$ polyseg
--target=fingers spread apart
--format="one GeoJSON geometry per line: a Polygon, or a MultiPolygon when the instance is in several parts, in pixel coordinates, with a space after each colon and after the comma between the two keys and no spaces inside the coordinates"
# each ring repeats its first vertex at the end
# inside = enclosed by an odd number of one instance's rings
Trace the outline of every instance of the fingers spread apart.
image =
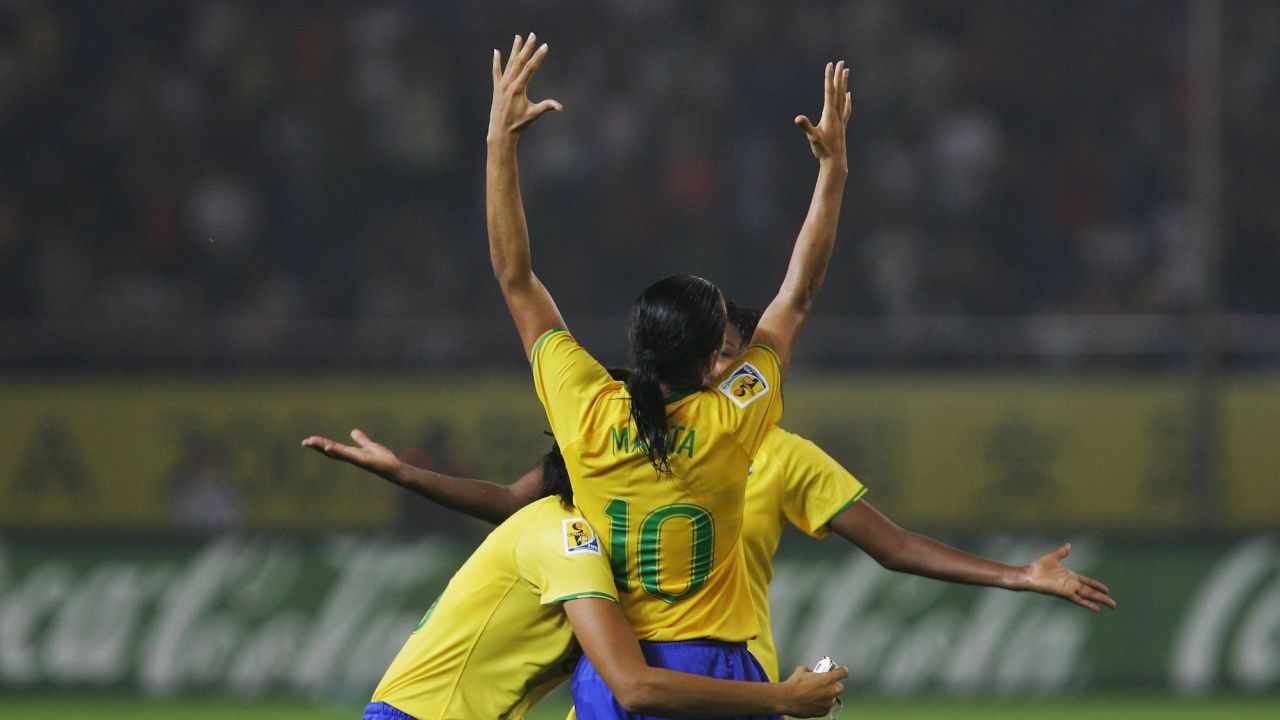
{"type": "Polygon", "coordinates": [[[532,76],[541,64],[547,53],[548,49],[548,45],[544,42],[533,54],[531,59],[524,66],[516,80],[517,87],[527,87],[532,76]]]}
{"type": "Polygon", "coordinates": [[[536,34],[531,32],[526,39],[518,35],[514,39],[512,48],[502,77],[509,79],[517,78],[525,68],[536,47],[536,34]]]}

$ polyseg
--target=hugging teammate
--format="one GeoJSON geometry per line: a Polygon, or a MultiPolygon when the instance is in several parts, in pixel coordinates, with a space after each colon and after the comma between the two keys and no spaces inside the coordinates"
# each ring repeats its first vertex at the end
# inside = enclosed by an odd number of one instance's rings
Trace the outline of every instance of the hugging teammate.
{"type": "MultiPolygon", "coordinates": [[[[516,163],[518,135],[546,111],[561,108],[553,99],[534,104],[527,97],[528,82],[548,51],[545,44],[533,51],[534,37],[525,43],[517,36],[505,71],[494,51],[494,90],[487,143],[486,203],[491,264],[530,363],[537,392],[568,468],[578,509],[599,534],[613,572],[621,608],[652,665],[722,678],[764,681],[767,675],[745,645],[758,634],[740,541],[748,469],[767,431],[782,416],[781,382],[795,342],[824,279],[834,242],[847,171],[844,133],[852,107],[843,62],[826,65],[823,111],[819,124],[796,118],[820,164],[813,197],[782,283],[757,326],[755,342],[711,388],[704,385],[723,344],[726,309],[719,288],[702,278],[677,274],[650,285],[635,301],[628,331],[635,368],[627,382],[617,381],[572,337],[552,297],[534,273],[516,163]],[[753,378],[762,385],[750,398],[734,394],[753,378]]],[[[575,670],[572,687],[577,714],[585,719],[647,717],[627,712],[588,653],[575,670]]]]}
{"type": "MultiPolygon", "coordinates": [[[[586,653],[575,670],[574,699],[582,718],[647,717],[615,689],[629,674],[620,673],[612,655],[592,650],[619,647],[634,658],[636,636],[645,641],[643,664],[748,682],[712,699],[712,686],[685,698],[699,716],[777,717],[779,709],[756,694],[773,686],[744,643],[757,634],[739,539],[747,469],[765,433],[781,415],[780,382],[792,347],[824,277],[831,253],[847,169],[843,135],[851,107],[843,63],[826,66],[824,112],[818,126],[797,117],[821,166],[814,196],[780,292],[760,323],[761,340],[715,390],[704,388],[704,380],[721,351],[726,309],[720,290],[706,280],[682,274],[654,283],[638,298],[629,331],[637,368],[625,383],[616,381],[569,335],[550,295],[533,273],[516,165],[517,135],[546,110],[561,108],[555,101],[529,102],[526,88],[548,48],[535,48],[532,34],[526,42],[517,36],[505,70],[496,50],[493,59],[494,91],[488,138],[487,207],[491,262],[533,370],[535,385],[569,469],[579,517],[560,520],[589,523],[601,545],[593,552],[576,553],[575,562],[607,558],[620,604],[589,581],[572,597],[547,597],[539,582],[548,576],[522,570],[520,560],[487,578],[470,560],[426,617],[423,628],[453,629],[440,620],[447,596],[465,595],[465,585],[478,585],[500,608],[517,588],[541,593],[548,604],[560,602],[586,653]],[[581,613],[599,622],[589,631],[578,628],[581,613]],[[732,391],[759,383],[749,398],[732,391]],[[628,623],[612,623],[620,608],[628,623]]],[[[403,695],[412,696],[444,674],[432,664],[438,661],[464,672],[481,658],[460,659],[443,645],[414,638],[401,654],[416,646],[430,661],[388,672],[403,695]]],[[[492,548],[521,539],[522,530],[509,531],[512,522],[526,523],[530,513],[520,510],[498,529],[476,555],[494,555],[492,548]]],[[[454,698],[437,690],[414,709],[419,717],[475,717],[440,705],[454,698]]],[[[820,684],[828,708],[838,692],[842,669],[828,678],[807,674],[809,684],[820,684]]],[[[370,704],[368,717],[415,717],[385,698],[370,704]]],[[[530,682],[548,667],[525,664],[521,676],[530,682]]],[[[460,645],[479,642],[491,626],[487,623],[460,645]]],[[[707,677],[685,682],[715,683],[707,677]]]]}
{"type": "MultiPolygon", "coordinates": [[[[505,71],[494,55],[494,100],[490,118],[487,193],[491,261],[534,372],[535,384],[570,472],[582,518],[563,518],[565,553],[581,544],[585,524],[606,550],[623,612],[643,644],[643,663],[729,678],[763,681],[767,674],[739,642],[748,639],[776,677],[776,657],[768,627],[767,587],[782,517],[815,536],[835,528],[887,566],[932,577],[1061,595],[1094,610],[1098,603],[1114,606],[1105,587],[1061,566],[1067,546],[1020,569],[978,558],[898,528],[860,499],[862,486],[815,446],[774,426],[781,413],[780,383],[790,351],[823,278],[833,242],[845,177],[844,130],[851,108],[842,64],[827,67],[823,120],[816,126],[797,117],[821,166],[816,189],[782,288],[752,332],[742,318],[726,333],[726,308],[718,289],[703,279],[676,275],[649,287],[637,301],[630,328],[636,371],[625,383],[613,380],[569,335],[551,297],[533,274],[515,160],[517,135],[546,110],[561,108],[555,101],[529,102],[525,89],[547,50],[517,39],[505,71]],[[757,344],[738,355],[753,333],[757,344]]],[[[619,627],[608,589],[585,582],[582,596],[542,598],[562,606],[588,653],[574,673],[574,698],[581,717],[635,717],[629,696],[615,695],[619,667],[590,646],[613,633],[617,642],[635,637],[619,627]],[[595,623],[579,627],[578,613],[595,623]]],[[[359,450],[314,437],[303,443],[367,468],[460,509],[495,520],[527,501],[533,473],[509,488],[447,478],[382,463],[390,453],[356,431],[359,450]],[[472,496],[498,502],[470,504],[472,496]]],[[[476,553],[520,540],[502,531],[529,511],[517,511],[476,553]]],[[[464,567],[440,601],[458,584],[492,585],[494,579],[464,567]]],[[[401,672],[407,689],[434,676],[430,667],[401,672]]],[[[715,714],[758,711],[741,703],[715,706],[715,714]]],[[[710,686],[685,698],[691,703],[721,690],[710,686]]],[[[539,581],[517,569],[514,574],[534,588],[539,581]]],[[[438,602],[424,623],[442,613],[438,602]]]]}
{"type": "MultiPolygon", "coordinates": [[[[531,500],[497,527],[456,573],[416,627],[381,679],[365,711],[364,720],[445,720],[451,718],[519,718],[548,691],[568,677],[583,650],[593,658],[626,710],[666,715],[707,715],[783,713],[806,717],[825,713],[841,690],[839,680],[848,675],[842,667],[827,675],[799,669],[784,683],[756,683],[714,679],[650,667],[617,604],[613,578],[594,531],[573,506],[573,492],[557,446],[543,458],[531,500]]],[[[313,437],[303,444],[317,448],[313,437]]]]}
{"type": "MultiPolygon", "coordinates": [[[[773,574],[773,558],[787,522],[813,537],[824,537],[832,531],[855,544],[888,569],[946,581],[1037,592],[1062,598],[1091,610],[1116,606],[1104,584],[1071,571],[1061,563],[1067,554],[1065,545],[1023,566],[1011,566],[975,556],[899,527],[865,500],[863,485],[814,443],[775,426],[766,436],[754,463],[747,483],[742,542],[751,594],[760,634],[747,645],[772,678],[778,678],[778,661],[770,623],[768,586],[773,574]]],[[[538,496],[548,466],[546,461],[509,485],[447,476],[401,462],[394,453],[358,430],[352,432],[356,445],[344,445],[322,437],[309,438],[305,444],[329,456],[350,463],[442,505],[489,522],[498,522],[538,496]]],[[[729,364],[750,341],[759,313],[730,303],[721,365],[729,364]]]]}

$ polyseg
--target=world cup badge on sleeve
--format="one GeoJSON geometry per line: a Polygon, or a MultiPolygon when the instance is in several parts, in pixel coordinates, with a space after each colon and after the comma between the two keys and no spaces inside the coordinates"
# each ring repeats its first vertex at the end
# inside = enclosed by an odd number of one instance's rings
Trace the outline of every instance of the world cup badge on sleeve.
{"type": "Polygon", "coordinates": [[[565,556],[571,556],[582,553],[600,554],[599,540],[590,524],[583,518],[570,518],[563,520],[563,529],[565,556]]]}
{"type": "Polygon", "coordinates": [[[723,382],[718,389],[743,409],[754,401],[767,394],[770,389],[762,374],[750,363],[744,363],[723,382]]]}

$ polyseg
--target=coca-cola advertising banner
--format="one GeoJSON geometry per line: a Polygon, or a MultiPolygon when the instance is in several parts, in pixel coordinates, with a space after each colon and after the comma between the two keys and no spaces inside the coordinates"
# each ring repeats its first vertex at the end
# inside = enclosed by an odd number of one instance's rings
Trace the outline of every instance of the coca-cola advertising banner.
{"type": "MultiPolygon", "coordinates": [[[[1120,608],[1097,614],[1046,596],[951,585],[887,571],[841,539],[784,538],[772,590],[773,622],[784,668],[829,654],[850,667],[849,687],[870,694],[1052,694],[1122,687],[1195,693],[1280,690],[1280,535],[1263,534],[1186,542],[1111,540],[1104,538],[948,537],[961,547],[1012,562],[1025,562],[1069,538],[1075,548],[1067,564],[1110,584],[1120,608]]],[[[201,541],[0,539],[0,689],[109,689],[152,694],[196,693],[237,695],[290,694],[365,697],[395,652],[473,545],[438,534],[416,541],[339,536],[317,539],[224,537],[201,541]]]]}

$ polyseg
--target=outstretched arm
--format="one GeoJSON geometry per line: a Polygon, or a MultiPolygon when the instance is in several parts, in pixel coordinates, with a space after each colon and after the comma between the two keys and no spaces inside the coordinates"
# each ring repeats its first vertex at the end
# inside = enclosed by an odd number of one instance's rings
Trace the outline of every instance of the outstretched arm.
{"type": "Polygon", "coordinates": [[[500,523],[520,508],[537,498],[541,494],[542,470],[540,466],[531,470],[513,484],[506,485],[480,480],[452,477],[402,462],[390,449],[371,440],[365,433],[357,429],[350,433],[357,446],[345,445],[321,436],[311,436],[302,441],[302,445],[316,450],[329,457],[347,462],[418,494],[442,506],[495,524],[500,523]]]}
{"type": "Polygon", "coordinates": [[[953,582],[998,587],[1011,590],[1027,590],[1060,597],[1096,612],[1103,605],[1114,609],[1116,605],[1107,585],[1069,570],[1061,562],[1070,554],[1070,545],[1066,544],[1024,566],[1015,567],[964,552],[922,535],[902,529],[865,501],[859,501],[829,521],[829,527],[862,549],[887,569],[953,582]]]}
{"type": "Polygon", "coordinates": [[[555,99],[532,103],[527,94],[529,82],[546,55],[549,47],[545,44],[535,50],[536,36],[531,33],[526,40],[516,36],[505,70],[502,68],[500,51],[494,50],[492,66],[493,94],[487,139],[486,208],[490,251],[492,267],[520,336],[527,358],[539,337],[548,330],[565,324],[551,296],[532,270],[528,232],[519,184],[517,160],[517,141],[522,131],[549,109],[563,110],[555,99]]]}
{"type": "Polygon", "coordinates": [[[819,161],[819,173],[808,213],[798,236],[783,283],[777,295],[764,311],[755,332],[754,341],[772,347],[785,367],[789,362],[794,344],[825,278],[834,243],[848,168],[845,144],[845,131],[851,112],[851,96],[848,90],[848,72],[842,61],[833,65],[828,63],[825,70],[824,103],[820,122],[815,127],[806,116],[799,116],[794,120],[808,138],[812,152],[819,161]]]}
{"type": "Polygon", "coordinates": [[[814,673],[800,667],[783,683],[752,682],[717,679],[649,666],[630,626],[616,603],[598,597],[585,597],[564,602],[564,609],[585,652],[618,701],[628,711],[635,714],[690,718],[742,715],[789,715],[797,717],[816,717],[827,713],[843,689],[839,681],[848,676],[847,668],[838,667],[827,673],[814,673]]]}

